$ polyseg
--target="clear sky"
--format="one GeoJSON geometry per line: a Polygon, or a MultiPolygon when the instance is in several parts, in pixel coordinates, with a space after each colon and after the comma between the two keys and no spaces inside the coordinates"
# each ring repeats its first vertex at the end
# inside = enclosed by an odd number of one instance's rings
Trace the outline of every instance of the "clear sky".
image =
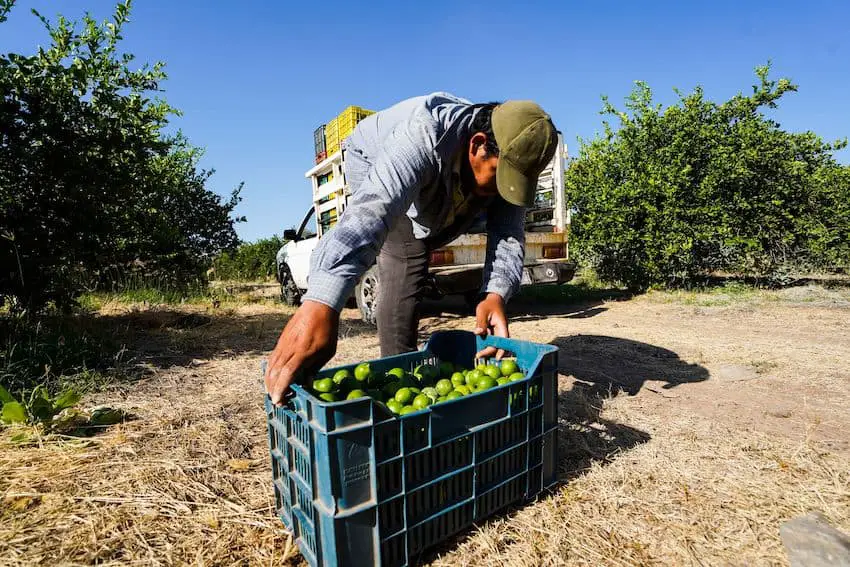
{"type": "MultiPolygon", "coordinates": [[[[243,201],[237,211],[248,218],[237,230],[246,241],[275,234],[299,221],[310,205],[309,183],[302,174],[313,165],[312,131],[351,103],[378,110],[406,97],[443,90],[476,101],[528,98],[541,103],[564,133],[571,155],[577,151],[577,138],[588,138],[601,130],[600,95],[607,94],[619,106],[636,79],[648,82],[660,103],[674,102],[673,87],[688,91],[701,84],[710,98],[721,101],[755,83],[754,67],[772,60],[774,78],[789,77],[801,87],[798,93],[788,94],[772,117],[791,131],[812,130],[829,141],[850,136],[850,3],[846,0],[802,2],[742,0],[701,2],[673,1],[642,2],[498,1],[361,2],[313,1],[135,0],[123,47],[141,62],[165,61],[169,78],[163,85],[166,99],[185,113],[173,122],[196,144],[206,149],[203,166],[216,169],[210,188],[223,194],[244,180],[243,201]]],[[[34,7],[53,20],[58,12],[76,20],[89,10],[98,20],[110,15],[115,3],[109,0],[19,0],[6,23],[0,25],[0,51],[29,53],[48,40],[39,22],[28,10],[34,7]]],[[[850,151],[837,155],[843,163],[850,162],[850,151]]]]}

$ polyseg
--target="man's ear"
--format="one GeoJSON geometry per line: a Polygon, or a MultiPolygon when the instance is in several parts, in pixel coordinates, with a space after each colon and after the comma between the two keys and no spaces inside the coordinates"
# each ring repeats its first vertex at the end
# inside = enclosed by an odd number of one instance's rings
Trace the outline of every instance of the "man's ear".
{"type": "Polygon", "coordinates": [[[480,158],[484,158],[486,153],[486,146],[487,136],[483,133],[477,131],[470,139],[470,145],[469,147],[470,157],[475,156],[480,158]]]}

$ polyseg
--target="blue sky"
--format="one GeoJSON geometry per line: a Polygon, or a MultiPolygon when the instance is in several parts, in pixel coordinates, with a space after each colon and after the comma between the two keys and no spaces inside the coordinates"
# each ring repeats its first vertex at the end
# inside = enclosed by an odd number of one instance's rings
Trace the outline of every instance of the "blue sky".
{"type": "MultiPolygon", "coordinates": [[[[674,102],[673,87],[688,91],[700,83],[711,99],[720,100],[749,89],[755,79],[753,68],[772,59],[774,78],[789,76],[801,89],[787,96],[772,116],[791,131],[812,130],[829,141],[850,136],[850,42],[848,38],[850,2],[843,0],[804,3],[779,1],[647,2],[492,1],[488,2],[335,2],[136,0],[125,33],[124,50],[136,54],[138,62],[165,61],[169,78],[163,85],[166,99],[185,113],[173,122],[197,145],[206,148],[203,166],[216,169],[210,188],[225,195],[241,181],[246,182],[238,212],[248,218],[237,230],[246,241],[279,233],[299,220],[310,206],[309,185],[303,174],[312,164],[312,131],[351,103],[377,110],[409,96],[442,90],[477,101],[523,98],[536,100],[549,112],[565,135],[571,155],[578,150],[577,138],[588,138],[601,131],[600,96],[605,93],[619,106],[636,79],[648,82],[660,103],[674,102]]],[[[48,41],[39,21],[28,12],[33,6],[53,20],[58,12],[77,20],[87,10],[99,19],[110,16],[115,2],[102,0],[19,0],[8,21],[0,26],[0,52],[29,52],[48,41]]],[[[837,155],[843,163],[850,161],[850,151],[837,155]]]]}

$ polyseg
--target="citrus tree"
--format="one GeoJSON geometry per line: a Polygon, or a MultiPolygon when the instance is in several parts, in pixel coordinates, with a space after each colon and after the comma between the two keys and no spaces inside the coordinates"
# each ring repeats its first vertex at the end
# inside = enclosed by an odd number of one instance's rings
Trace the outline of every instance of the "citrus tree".
{"type": "Polygon", "coordinates": [[[666,108],[654,103],[649,86],[639,81],[621,111],[603,97],[603,114],[617,120],[617,128],[604,121],[604,135],[582,144],[579,157],[571,163],[566,176],[566,194],[576,211],[571,229],[571,249],[604,279],[642,290],[650,286],[690,285],[719,270],[780,281],[788,272],[850,267],[850,168],[838,164],[833,154],[847,142],[826,143],[812,132],[790,133],[765,115],[765,110],[775,108],[782,97],[798,87],[786,79],[770,80],[768,65],[756,69],[758,81],[749,95],[739,94],[720,104],[706,99],[701,88],[680,96],[677,103],[666,108]]]}

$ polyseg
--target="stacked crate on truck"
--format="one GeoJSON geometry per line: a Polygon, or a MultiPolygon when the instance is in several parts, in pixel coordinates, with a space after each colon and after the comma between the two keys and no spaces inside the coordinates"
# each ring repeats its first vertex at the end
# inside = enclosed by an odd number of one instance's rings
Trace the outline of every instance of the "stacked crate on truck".
{"type": "Polygon", "coordinates": [[[314,132],[314,141],[317,145],[321,129],[322,151],[316,153],[316,166],[312,169],[313,173],[310,177],[313,185],[313,198],[319,237],[335,226],[345,207],[347,194],[347,187],[344,181],[341,155],[339,155],[341,142],[352,133],[358,122],[375,112],[360,107],[351,105],[319,129],[314,132]]]}
{"type": "Polygon", "coordinates": [[[314,131],[314,145],[315,163],[321,163],[327,157],[326,146],[326,140],[325,133],[326,125],[323,124],[314,131]]]}

